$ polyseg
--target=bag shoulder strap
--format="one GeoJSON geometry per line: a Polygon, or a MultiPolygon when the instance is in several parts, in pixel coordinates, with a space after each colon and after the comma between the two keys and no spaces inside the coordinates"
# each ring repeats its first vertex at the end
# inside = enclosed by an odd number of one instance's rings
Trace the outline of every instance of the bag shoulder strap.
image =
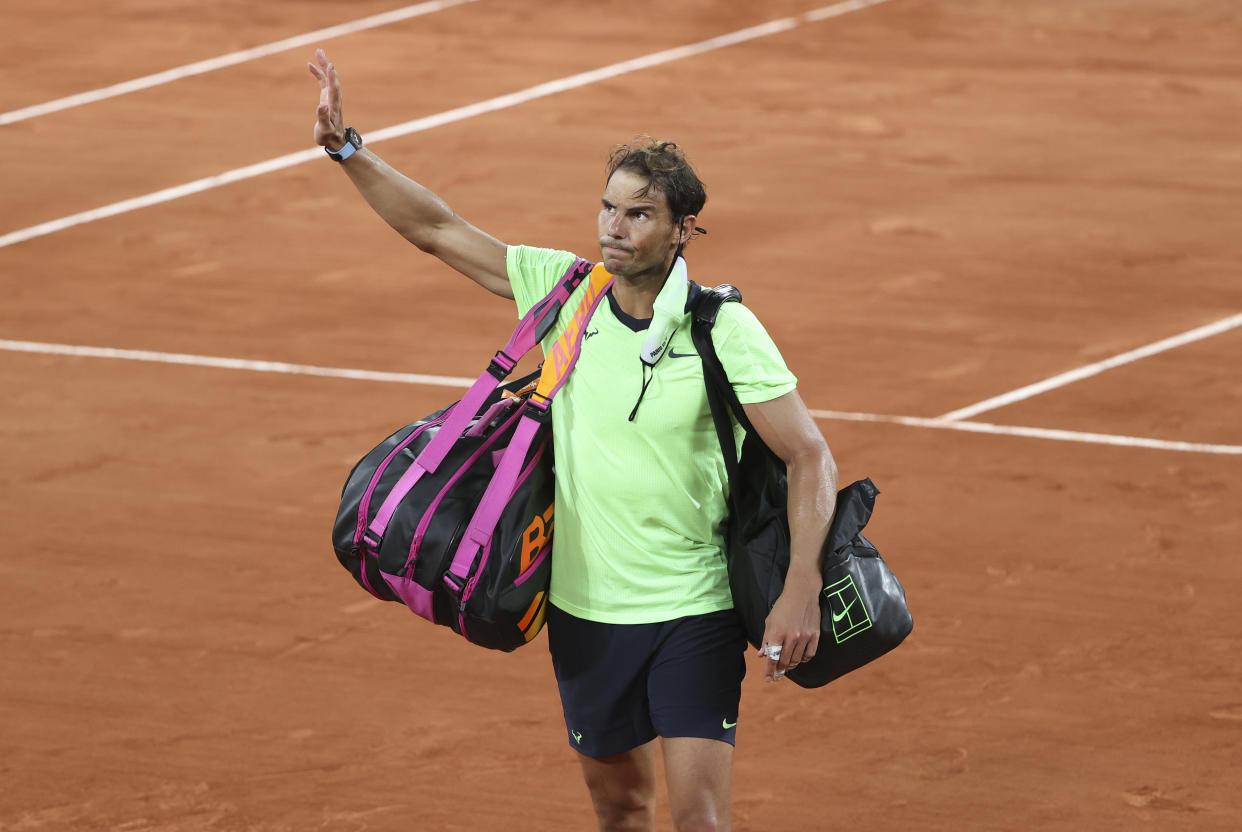
{"type": "Polygon", "coordinates": [[[742,295],[740,290],[730,284],[721,284],[714,287],[700,287],[691,303],[693,313],[696,321],[704,321],[709,330],[714,323],[720,308],[726,302],[734,301],[742,302],[742,295]]]}
{"type": "MultiPolygon", "coordinates": [[[[390,491],[368,528],[364,541],[376,551],[399,503],[425,473],[435,472],[457,440],[467,429],[497,387],[511,372],[516,365],[552,328],[573,292],[589,275],[593,282],[569,326],[584,326],[613,277],[584,259],[576,258],[549,293],[524,315],[505,346],[495,354],[489,365],[467,392],[450,410],[444,423],[390,491]],[[601,272],[608,278],[601,288],[598,284],[597,272],[601,272]]],[[[574,363],[570,360],[556,389],[563,383],[574,363]]],[[[551,393],[540,403],[545,414],[551,393]]],[[[574,346],[574,360],[580,347],[580,339],[574,346]]]]}
{"type": "Polygon", "coordinates": [[[691,302],[692,321],[691,330],[692,340],[703,361],[705,372],[710,387],[713,382],[722,387],[719,391],[739,418],[745,418],[741,411],[741,405],[728,381],[727,373],[719,359],[711,333],[721,308],[727,302],[741,302],[743,296],[737,288],[729,284],[722,284],[715,287],[702,287],[691,302]]]}
{"type": "Polygon", "coordinates": [[[586,277],[593,273],[593,264],[578,257],[571,265],[546,296],[534,305],[520,321],[505,346],[495,354],[488,367],[452,410],[444,425],[420,454],[417,461],[419,466],[429,472],[435,471],[459,436],[463,433],[499,384],[510,374],[516,365],[554,325],[568,299],[586,277]]]}
{"type": "Polygon", "coordinates": [[[730,413],[750,432],[751,427],[716,351],[712,335],[712,330],[720,309],[727,302],[741,302],[742,296],[739,290],[727,283],[711,288],[704,287],[691,302],[692,321],[691,337],[702,362],[709,407],[730,480],[735,480],[738,474],[738,455],[730,413]]]}
{"type": "Polygon", "coordinates": [[[509,341],[496,355],[496,359],[507,374],[520,359],[545,337],[555,324],[565,304],[580,284],[593,270],[594,264],[581,258],[576,258],[546,296],[533,305],[519,323],[509,341]]]}
{"type": "Polygon", "coordinates": [[[539,382],[531,400],[545,409],[549,401],[566,382],[580,354],[587,324],[612,285],[614,278],[601,264],[595,264],[586,275],[587,287],[577,307],[562,333],[552,344],[547,351],[539,382]]]}
{"type": "MultiPolygon", "coordinates": [[[[526,401],[524,411],[463,535],[450,566],[443,579],[447,587],[463,600],[473,591],[473,584],[468,585],[466,576],[481,551],[486,551],[500,516],[516,490],[517,482],[529,450],[541,427],[550,417],[551,400],[567,380],[579,356],[587,324],[612,284],[614,277],[599,264],[593,267],[587,275],[588,286],[565,329],[548,350],[536,389],[526,401]]],[[[481,568],[473,580],[475,584],[482,573],[481,568]]]]}

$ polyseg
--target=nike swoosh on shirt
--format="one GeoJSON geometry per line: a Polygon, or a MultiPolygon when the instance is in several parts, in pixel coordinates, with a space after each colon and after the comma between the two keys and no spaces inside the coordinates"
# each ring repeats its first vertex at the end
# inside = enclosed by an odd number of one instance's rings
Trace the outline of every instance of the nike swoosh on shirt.
{"type": "Polygon", "coordinates": [[[736,721],[731,723],[726,720],[728,719],[722,719],[722,724],[723,728],[727,730],[732,728],[738,725],[736,721]]]}
{"type": "Polygon", "coordinates": [[[667,354],[669,358],[693,357],[697,357],[697,353],[679,353],[671,349],[667,354]]]}

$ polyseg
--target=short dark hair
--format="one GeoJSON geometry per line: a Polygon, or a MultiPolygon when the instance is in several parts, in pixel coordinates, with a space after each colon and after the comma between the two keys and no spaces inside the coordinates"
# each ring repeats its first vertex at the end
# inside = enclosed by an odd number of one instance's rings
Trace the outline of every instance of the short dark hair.
{"type": "Polygon", "coordinates": [[[686,158],[682,149],[675,142],[657,140],[643,134],[628,143],[615,146],[610,153],[606,166],[606,183],[615,172],[622,169],[634,172],[647,178],[648,184],[637,193],[643,197],[653,188],[663,194],[670,210],[675,225],[687,216],[698,215],[707,200],[704,185],[686,158]]]}

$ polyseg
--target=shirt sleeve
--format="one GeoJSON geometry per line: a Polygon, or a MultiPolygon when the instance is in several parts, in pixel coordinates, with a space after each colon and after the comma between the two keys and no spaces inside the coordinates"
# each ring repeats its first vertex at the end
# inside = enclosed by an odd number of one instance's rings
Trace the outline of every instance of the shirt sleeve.
{"type": "Polygon", "coordinates": [[[526,246],[507,246],[506,265],[508,278],[515,298],[519,318],[523,317],[535,304],[546,296],[575,260],[576,256],[570,252],[526,246]]]}
{"type": "Polygon", "coordinates": [[[788,368],[774,342],[751,310],[737,302],[723,303],[712,331],[712,338],[718,355],[741,404],[756,404],[772,400],[788,393],[796,388],[797,379],[788,368]]]}

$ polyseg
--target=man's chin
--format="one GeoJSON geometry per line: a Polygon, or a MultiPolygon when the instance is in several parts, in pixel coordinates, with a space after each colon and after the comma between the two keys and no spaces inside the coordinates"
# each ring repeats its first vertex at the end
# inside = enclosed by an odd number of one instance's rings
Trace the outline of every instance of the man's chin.
{"type": "Polygon", "coordinates": [[[624,275],[626,268],[626,262],[617,258],[618,257],[608,255],[601,252],[601,261],[608,272],[614,275],[624,275]]]}

